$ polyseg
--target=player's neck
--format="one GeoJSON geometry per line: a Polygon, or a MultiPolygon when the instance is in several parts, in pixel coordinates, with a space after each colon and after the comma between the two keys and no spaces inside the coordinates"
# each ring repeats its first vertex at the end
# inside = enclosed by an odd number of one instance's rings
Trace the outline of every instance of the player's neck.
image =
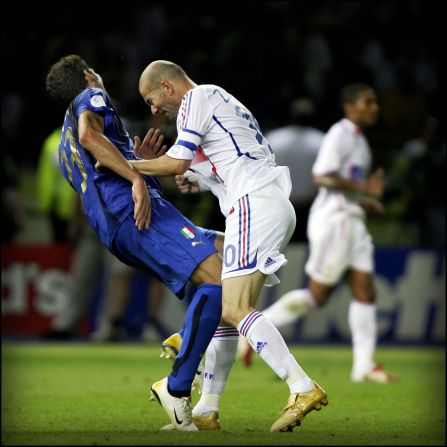
{"type": "Polygon", "coordinates": [[[188,92],[190,90],[196,87],[198,85],[189,78],[188,78],[186,79],[185,79],[183,84],[182,86],[182,90],[184,90],[182,96],[188,92]]]}
{"type": "Polygon", "coordinates": [[[364,131],[365,127],[363,124],[358,122],[359,121],[347,116],[344,117],[349,120],[351,122],[362,132],[364,131]]]}

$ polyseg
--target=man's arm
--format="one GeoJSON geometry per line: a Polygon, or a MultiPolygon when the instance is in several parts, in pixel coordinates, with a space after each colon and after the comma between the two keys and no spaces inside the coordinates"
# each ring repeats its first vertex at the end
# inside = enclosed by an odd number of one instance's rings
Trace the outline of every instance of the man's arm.
{"type": "Polygon", "coordinates": [[[350,191],[377,197],[381,197],[384,189],[384,173],[382,169],[378,169],[369,176],[367,180],[363,181],[356,181],[344,179],[336,174],[318,175],[314,177],[314,182],[317,186],[321,186],[342,191],[350,191]]]}
{"type": "Polygon", "coordinates": [[[79,140],[83,147],[93,155],[103,167],[107,167],[114,172],[132,183],[132,193],[135,204],[134,216],[138,229],[149,228],[150,218],[150,200],[146,185],[142,176],[136,169],[132,167],[115,146],[103,133],[103,120],[101,116],[91,111],[87,110],[80,114],[78,121],[79,135],[79,140]]]}
{"type": "Polygon", "coordinates": [[[189,168],[192,160],[179,159],[173,158],[167,155],[164,155],[158,158],[150,160],[144,160],[130,161],[133,167],[134,167],[141,173],[145,175],[163,176],[174,175],[181,175],[185,173],[189,168]]]}

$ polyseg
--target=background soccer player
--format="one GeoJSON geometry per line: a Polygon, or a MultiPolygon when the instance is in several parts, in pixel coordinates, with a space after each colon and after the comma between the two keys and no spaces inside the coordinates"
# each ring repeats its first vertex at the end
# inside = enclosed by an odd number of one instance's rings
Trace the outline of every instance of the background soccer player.
{"type": "MultiPolygon", "coordinates": [[[[108,95],[102,87],[102,82],[80,56],[71,55],[61,59],[51,67],[47,77],[47,89],[53,97],[68,106],[65,116],[59,153],[60,167],[64,176],[81,197],[84,211],[91,225],[105,246],[122,261],[131,266],[148,270],[158,278],[174,293],[181,298],[188,280],[199,286],[185,316],[185,329],[183,343],[170,375],[154,385],[152,391],[169,416],[175,428],[185,431],[198,431],[192,422],[190,398],[191,385],[201,358],[215,331],[221,316],[221,287],[220,283],[221,259],[216,250],[205,234],[163,199],[158,178],[144,177],[127,163],[134,158],[134,145],[114,108],[108,95]],[[99,171],[95,169],[95,162],[100,162],[103,168],[99,171]]],[[[158,151],[161,141],[156,140],[153,150],[158,151]]],[[[136,151],[140,150],[140,141],[135,139],[136,151]]]]}

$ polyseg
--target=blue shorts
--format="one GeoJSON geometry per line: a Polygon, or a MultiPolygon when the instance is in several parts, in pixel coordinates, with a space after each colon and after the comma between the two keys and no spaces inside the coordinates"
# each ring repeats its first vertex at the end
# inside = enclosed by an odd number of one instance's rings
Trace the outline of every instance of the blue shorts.
{"type": "Polygon", "coordinates": [[[181,299],[184,297],[184,289],[192,273],[202,261],[217,251],[213,244],[217,234],[211,230],[202,229],[196,226],[179,212],[173,205],[161,198],[151,198],[151,221],[149,230],[138,230],[135,225],[133,214],[130,214],[117,231],[111,247],[112,253],[123,262],[136,268],[148,269],[175,294],[181,299]]]}

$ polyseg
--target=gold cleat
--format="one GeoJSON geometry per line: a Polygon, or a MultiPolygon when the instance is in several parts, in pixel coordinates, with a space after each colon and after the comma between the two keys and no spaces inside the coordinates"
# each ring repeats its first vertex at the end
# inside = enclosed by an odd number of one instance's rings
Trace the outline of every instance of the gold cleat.
{"type": "MultiPolygon", "coordinates": [[[[216,431],[221,429],[219,418],[219,413],[214,411],[207,416],[202,416],[192,415],[192,421],[197,428],[201,431],[216,431]]],[[[175,430],[174,424],[168,424],[159,429],[162,431],[171,431],[175,430]]]]}
{"type": "Polygon", "coordinates": [[[310,411],[315,410],[319,411],[322,405],[328,405],[327,394],[316,382],[312,381],[312,389],[309,391],[301,393],[295,393],[290,395],[288,402],[282,410],[283,414],[278,420],[274,422],[270,429],[270,432],[280,432],[291,431],[295,426],[299,426],[304,418],[310,411]]]}
{"type": "Polygon", "coordinates": [[[162,342],[161,349],[162,353],[161,351],[160,358],[174,359],[178,354],[180,350],[182,342],[182,336],[178,333],[174,333],[169,337],[162,342]]]}
{"type": "Polygon", "coordinates": [[[193,414],[192,419],[194,424],[200,431],[204,431],[219,430],[221,429],[219,418],[219,412],[213,411],[207,416],[199,416],[193,414]]]}

